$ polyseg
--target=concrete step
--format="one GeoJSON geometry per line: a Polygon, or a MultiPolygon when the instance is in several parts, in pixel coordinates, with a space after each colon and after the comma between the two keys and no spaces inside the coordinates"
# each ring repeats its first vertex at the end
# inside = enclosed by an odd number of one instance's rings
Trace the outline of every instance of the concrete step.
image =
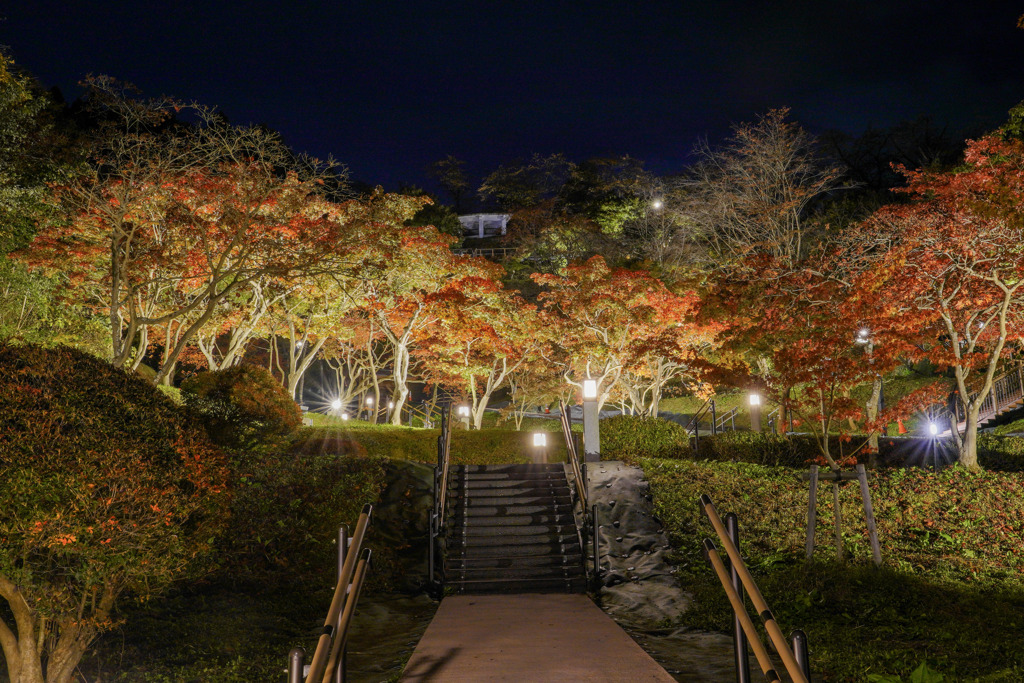
{"type": "Polygon", "coordinates": [[[460,527],[466,528],[487,527],[501,528],[526,526],[551,525],[574,525],[574,518],[570,511],[561,513],[555,512],[547,513],[492,515],[488,516],[480,515],[458,516],[453,519],[453,529],[460,527]]]}
{"type": "Polygon", "coordinates": [[[570,534],[575,535],[577,529],[570,519],[562,523],[554,522],[544,524],[507,526],[501,525],[462,525],[452,528],[451,536],[462,536],[468,539],[474,539],[482,537],[495,537],[538,536],[542,535],[559,537],[570,534]]]}
{"type": "Polygon", "coordinates": [[[529,506],[548,506],[552,505],[565,506],[573,506],[573,500],[568,494],[552,496],[548,494],[541,494],[532,495],[528,493],[506,496],[491,496],[486,492],[467,496],[457,497],[449,495],[450,509],[475,508],[475,507],[524,505],[529,506]]]}
{"type": "Polygon", "coordinates": [[[500,505],[484,505],[473,501],[471,505],[461,504],[454,506],[450,516],[457,520],[464,517],[469,518],[515,516],[538,514],[566,514],[572,516],[574,507],[568,503],[547,504],[518,502],[500,505]]]}
{"type": "Polygon", "coordinates": [[[520,557],[547,557],[551,555],[572,554],[581,554],[579,542],[576,536],[563,542],[558,541],[550,542],[530,542],[514,544],[503,543],[491,545],[457,546],[449,546],[447,556],[453,560],[520,557]]]}
{"type": "Polygon", "coordinates": [[[571,579],[584,576],[582,566],[578,565],[572,567],[568,566],[556,567],[533,567],[489,568],[445,569],[445,578],[450,581],[510,581],[530,579],[571,579]]]}
{"type": "Polygon", "coordinates": [[[540,532],[527,529],[517,533],[481,535],[466,535],[459,533],[453,533],[447,539],[447,547],[449,552],[457,552],[464,547],[468,549],[496,546],[517,546],[545,544],[567,545],[571,543],[578,543],[578,537],[575,528],[567,529],[560,533],[540,532]]]}
{"type": "Polygon", "coordinates": [[[506,481],[510,480],[523,481],[565,481],[565,475],[563,471],[551,472],[484,472],[468,474],[466,473],[459,473],[456,475],[450,475],[449,481],[506,481]]]}
{"type": "Polygon", "coordinates": [[[445,564],[446,570],[495,569],[510,569],[524,567],[544,567],[551,568],[580,567],[582,563],[582,556],[578,553],[564,554],[555,553],[546,555],[531,556],[459,558],[449,558],[445,564]]]}
{"type": "Polygon", "coordinates": [[[523,473],[546,472],[557,472],[564,473],[564,465],[556,463],[554,464],[507,464],[485,465],[464,465],[455,467],[455,471],[463,471],[471,474],[482,473],[518,472],[523,473]]]}
{"type": "Polygon", "coordinates": [[[453,581],[449,584],[459,593],[532,593],[539,592],[562,593],[581,593],[586,591],[586,584],[584,578],[544,578],[501,580],[497,581],[487,580],[473,580],[453,581]]]}

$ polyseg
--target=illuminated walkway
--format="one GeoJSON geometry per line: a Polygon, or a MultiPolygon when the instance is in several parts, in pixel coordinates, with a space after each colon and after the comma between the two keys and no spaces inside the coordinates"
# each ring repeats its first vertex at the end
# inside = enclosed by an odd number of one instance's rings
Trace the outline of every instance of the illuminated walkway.
{"type": "Polygon", "coordinates": [[[554,682],[580,681],[637,683],[654,682],[670,683],[675,680],[584,594],[516,594],[512,595],[454,595],[445,598],[409,660],[401,680],[407,683],[433,681],[481,681],[554,682]]]}

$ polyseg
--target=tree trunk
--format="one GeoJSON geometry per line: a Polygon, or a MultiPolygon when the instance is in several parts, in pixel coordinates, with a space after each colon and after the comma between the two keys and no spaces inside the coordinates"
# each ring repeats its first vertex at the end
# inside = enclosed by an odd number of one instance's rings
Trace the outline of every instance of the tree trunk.
{"type": "Polygon", "coordinates": [[[394,407],[391,420],[391,424],[395,426],[401,426],[401,413],[409,394],[407,381],[409,361],[408,350],[404,344],[397,344],[394,351],[393,370],[392,377],[394,385],[394,407]]]}
{"type": "Polygon", "coordinates": [[[979,468],[978,462],[977,451],[978,427],[977,420],[980,407],[980,401],[979,404],[969,411],[965,431],[959,446],[958,460],[959,464],[970,469],[975,470],[979,468]]]}
{"type": "MultiPolygon", "coordinates": [[[[872,422],[877,419],[879,413],[882,384],[881,376],[877,376],[873,382],[871,395],[866,405],[866,414],[868,422],[872,422]]],[[[869,466],[873,468],[877,467],[878,461],[879,439],[879,429],[870,430],[868,445],[869,451],[869,466]]]]}

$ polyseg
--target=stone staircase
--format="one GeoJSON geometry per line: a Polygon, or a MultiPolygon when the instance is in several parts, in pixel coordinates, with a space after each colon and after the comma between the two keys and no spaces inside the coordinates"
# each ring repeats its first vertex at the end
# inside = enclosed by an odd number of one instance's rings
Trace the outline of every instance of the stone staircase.
{"type": "Polygon", "coordinates": [[[563,464],[525,465],[460,466],[452,469],[449,481],[446,548],[444,564],[445,585],[460,593],[558,592],[580,593],[586,589],[580,540],[574,518],[572,494],[563,464]]]}

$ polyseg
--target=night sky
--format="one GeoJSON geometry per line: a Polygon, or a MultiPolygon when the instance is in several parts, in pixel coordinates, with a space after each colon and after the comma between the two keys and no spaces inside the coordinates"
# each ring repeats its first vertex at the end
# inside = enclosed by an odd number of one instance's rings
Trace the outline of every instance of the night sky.
{"type": "Polygon", "coordinates": [[[218,106],[236,123],[259,122],[279,130],[294,149],[344,161],[356,179],[394,189],[404,182],[430,187],[424,168],[450,153],[467,160],[474,183],[499,164],[535,153],[563,152],[575,160],[603,154],[630,154],[661,174],[680,170],[697,138],[721,139],[731,123],[749,120],[771,107],[790,106],[795,119],[815,133],[834,127],[854,134],[925,114],[955,130],[977,132],[1002,123],[1009,108],[1024,98],[1024,31],[1015,27],[1023,2],[845,2],[486,2],[220,2],[69,1],[25,0],[0,5],[0,40],[19,64],[72,99],[78,92],[76,82],[87,73],[106,73],[134,83],[149,95],[167,94],[218,106]]]}

